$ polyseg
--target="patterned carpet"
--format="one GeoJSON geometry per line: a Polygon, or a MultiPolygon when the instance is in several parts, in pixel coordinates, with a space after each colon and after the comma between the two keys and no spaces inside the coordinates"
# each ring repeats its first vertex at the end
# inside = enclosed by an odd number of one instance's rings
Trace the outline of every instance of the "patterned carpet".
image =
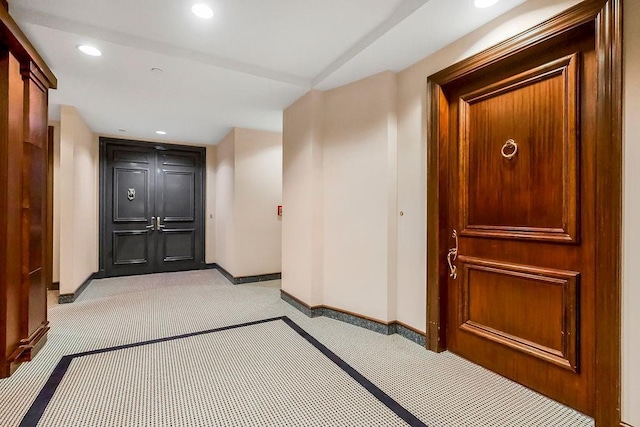
{"type": "Polygon", "coordinates": [[[328,318],[308,318],[281,300],[277,283],[233,286],[214,270],[95,280],[75,303],[51,307],[49,316],[52,324],[48,342],[35,360],[22,366],[10,379],[0,380],[0,427],[18,426],[63,356],[92,352],[89,356],[74,359],[45,409],[38,426],[375,426],[408,425],[378,398],[299,333],[281,321],[266,322],[205,334],[192,333],[285,316],[378,389],[427,426],[593,426],[592,420],[568,408],[449,353],[434,354],[397,335],[386,336],[328,318]],[[160,342],[105,352],[94,351],[153,340],[160,342]],[[194,335],[174,340],[160,340],[185,334],[194,335]]]}

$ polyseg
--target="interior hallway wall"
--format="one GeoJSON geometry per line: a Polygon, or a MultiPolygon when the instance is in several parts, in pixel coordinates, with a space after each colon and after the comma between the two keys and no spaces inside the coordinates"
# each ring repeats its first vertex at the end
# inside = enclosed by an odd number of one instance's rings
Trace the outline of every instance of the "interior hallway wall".
{"type": "Polygon", "coordinates": [[[397,231],[396,142],[396,78],[393,72],[385,72],[324,93],[324,110],[322,134],[323,160],[323,240],[323,303],[385,321],[395,320],[396,248],[395,239],[397,231]]]}
{"type": "Polygon", "coordinates": [[[235,128],[216,146],[216,171],[215,175],[216,195],[215,205],[216,229],[216,240],[215,245],[216,263],[224,268],[233,275],[236,270],[234,254],[235,254],[234,239],[235,226],[234,221],[235,163],[235,128]]]}
{"type": "Polygon", "coordinates": [[[283,122],[283,199],[284,211],[282,225],[282,290],[298,298],[312,306],[320,305],[323,301],[322,257],[323,215],[323,166],[322,147],[323,93],[319,91],[310,91],[283,112],[283,122]]]}
{"type": "Polygon", "coordinates": [[[60,177],[60,121],[50,121],[48,125],[54,127],[53,156],[53,178],[54,182],[53,197],[53,255],[52,278],[53,283],[60,283],[60,191],[59,181],[60,177]]]}
{"type": "Polygon", "coordinates": [[[59,178],[56,183],[54,176],[54,193],[58,195],[60,232],[60,294],[72,294],[90,275],[98,270],[98,174],[99,156],[98,137],[92,133],[74,107],[62,106],[60,125],[60,157],[59,178]]]}
{"type": "Polygon", "coordinates": [[[280,219],[277,215],[277,206],[282,204],[282,133],[235,128],[217,145],[216,176],[216,262],[235,277],[241,277],[277,273],[281,273],[282,231],[280,219]]]}
{"type": "Polygon", "coordinates": [[[205,263],[210,264],[215,263],[216,258],[215,247],[216,224],[215,199],[215,179],[216,157],[216,146],[206,146],[206,167],[205,200],[205,231],[206,235],[205,240],[205,263]]]}

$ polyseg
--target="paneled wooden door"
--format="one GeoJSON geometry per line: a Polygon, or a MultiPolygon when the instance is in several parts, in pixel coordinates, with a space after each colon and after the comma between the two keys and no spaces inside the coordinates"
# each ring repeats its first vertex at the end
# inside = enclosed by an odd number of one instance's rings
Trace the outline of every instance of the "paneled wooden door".
{"type": "Polygon", "coordinates": [[[587,414],[594,414],[595,318],[595,172],[596,59],[593,29],[584,26],[443,86],[449,111],[446,125],[452,142],[448,148],[448,184],[450,188],[447,210],[451,268],[448,284],[447,345],[449,350],[587,414]]]}
{"type": "Polygon", "coordinates": [[[101,245],[103,267],[107,277],[170,271],[190,270],[201,268],[204,261],[203,195],[202,150],[184,150],[138,144],[104,143],[103,153],[106,160],[103,167],[102,198],[104,228],[101,245]]]}

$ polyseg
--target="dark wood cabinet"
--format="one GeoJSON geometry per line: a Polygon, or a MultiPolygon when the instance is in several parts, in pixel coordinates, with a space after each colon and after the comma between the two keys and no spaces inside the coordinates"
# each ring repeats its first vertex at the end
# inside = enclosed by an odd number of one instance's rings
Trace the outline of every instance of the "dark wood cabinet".
{"type": "Polygon", "coordinates": [[[8,13],[5,7],[0,2],[0,259],[0,378],[9,376],[22,362],[30,360],[45,343],[48,329],[46,292],[47,288],[46,278],[51,267],[45,263],[48,246],[52,244],[47,237],[48,217],[51,207],[47,205],[48,140],[47,127],[48,90],[56,86],[56,79],[8,13]]]}

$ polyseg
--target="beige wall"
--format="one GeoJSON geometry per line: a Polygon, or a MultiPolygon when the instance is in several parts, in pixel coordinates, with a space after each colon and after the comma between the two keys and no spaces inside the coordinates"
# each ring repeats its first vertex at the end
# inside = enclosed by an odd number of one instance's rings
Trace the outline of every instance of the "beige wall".
{"type": "Polygon", "coordinates": [[[58,195],[59,207],[60,237],[60,294],[73,293],[90,275],[98,270],[98,178],[99,150],[97,136],[92,133],[74,107],[62,106],[60,126],[60,158],[59,177],[54,192],[58,195]]]}
{"type": "Polygon", "coordinates": [[[276,209],[282,202],[282,134],[264,131],[235,128],[217,145],[216,178],[217,193],[215,202],[216,220],[216,262],[234,276],[239,277],[281,272],[281,249],[282,233],[281,224],[276,209]]]}
{"type": "Polygon", "coordinates": [[[624,20],[625,80],[624,103],[624,139],[625,143],[624,160],[623,266],[623,400],[622,405],[623,419],[633,426],[640,427],[640,363],[640,333],[640,309],[640,264],[637,260],[640,249],[640,222],[637,218],[640,210],[640,193],[638,165],[640,165],[640,146],[636,138],[640,133],[640,123],[638,119],[640,108],[640,31],[640,1],[628,0],[625,3],[624,20]]]}
{"type": "Polygon", "coordinates": [[[323,303],[383,320],[395,319],[396,266],[395,247],[396,222],[396,125],[395,121],[396,77],[392,72],[385,72],[343,87],[326,92],[324,100],[323,135],[322,139],[323,161],[323,303]]]}
{"type": "Polygon", "coordinates": [[[282,133],[237,128],[235,144],[235,188],[234,199],[236,264],[234,276],[248,276],[281,272],[282,235],[281,218],[277,214],[277,206],[282,204],[282,133]]]}
{"type": "MultiPolygon", "coordinates": [[[[386,127],[391,132],[393,127],[367,93],[369,78],[326,93],[310,92],[284,111],[284,187],[285,213],[283,228],[283,289],[311,305],[327,304],[386,320],[393,320],[393,310],[384,311],[384,299],[391,303],[393,291],[397,290],[397,319],[424,332],[426,319],[425,287],[426,267],[426,158],[427,76],[539,23],[576,4],[579,0],[530,0],[506,14],[397,74],[397,211],[404,211],[397,223],[397,244],[390,231],[386,254],[375,250],[383,247],[379,233],[375,233],[366,240],[361,237],[367,225],[382,224],[386,215],[388,228],[392,228],[393,197],[392,152],[387,155],[387,168],[382,171],[380,129],[386,127]],[[371,278],[370,271],[384,274],[378,265],[360,262],[362,255],[371,261],[384,262],[394,255],[394,249],[397,254],[397,281],[385,276],[386,284],[371,278]],[[367,197],[365,179],[373,178],[380,190],[389,196],[384,204],[381,196],[376,203],[367,197]],[[319,205],[324,217],[321,241],[312,240],[313,212],[319,205]],[[341,238],[345,249],[339,257],[330,251],[341,238]],[[345,194],[358,187],[366,193],[350,199],[345,194]],[[319,263],[323,265],[324,277],[315,273],[312,266],[319,263]],[[313,184],[319,175],[324,184],[320,193],[313,184]],[[323,259],[313,247],[324,247],[323,259]],[[323,126],[317,126],[317,116],[324,117],[323,126]],[[343,122],[340,114],[345,114],[352,124],[343,122]],[[378,169],[379,176],[371,177],[370,170],[378,169]],[[317,144],[323,146],[322,154],[318,154],[317,144]],[[313,293],[321,288],[321,298],[313,293]],[[355,260],[349,271],[348,260],[355,260]],[[320,166],[312,167],[315,160],[320,166]]],[[[640,301],[640,264],[634,261],[640,239],[640,224],[633,220],[640,209],[640,187],[634,184],[638,179],[634,163],[640,163],[640,149],[631,138],[640,132],[640,126],[634,116],[640,108],[640,28],[629,23],[640,22],[640,2],[625,1],[625,161],[623,291],[623,420],[634,426],[640,426],[640,406],[632,404],[640,401],[640,342],[640,313],[636,308],[640,301]]],[[[390,132],[386,146],[392,151],[395,142],[390,132]]]]}
{"type": "Polygon", "coordinates": [[[59,181],[60,177],[60,121],[50,121],[48,125],[54,127],[53,156],[53,177],[54,181],[53,198],[53,258],[52,279],[53,283],[60,282],[60,191],[59,181]]]}
{"type": "Polygon", "coordinates": [[[215,184],[216,150],[216,146],[206,146],[206,182],[205,189],[206,193],[205,198],[206,209],[205,218],[205,262],[209,264],[215,263],[216,258],[215,249],[216,219],[215,204],[215,192],[216,194],[215,184]]]}
{"type": "Polygon", "coordinates": [[[215,213],[216,223],[216,239],[215,246],[216,262],[232,274],[236,269],[235,265],[234,234],[234,210],[235,172],[235,128],[216,146],[217,150],[215,182],[216,188],[215,213]]]}
{"type": "Polygon", "coordinates": [[[312,306],[321,304],[323,300],[322,259],[323,211],[323,186],[322,127],[323,93],[318,91],[310,91],[293,105],[284,111],[283,120],[285,132],[283,136],[283,200],[284,212],[282,224],[282,289],[312,306]]]}

